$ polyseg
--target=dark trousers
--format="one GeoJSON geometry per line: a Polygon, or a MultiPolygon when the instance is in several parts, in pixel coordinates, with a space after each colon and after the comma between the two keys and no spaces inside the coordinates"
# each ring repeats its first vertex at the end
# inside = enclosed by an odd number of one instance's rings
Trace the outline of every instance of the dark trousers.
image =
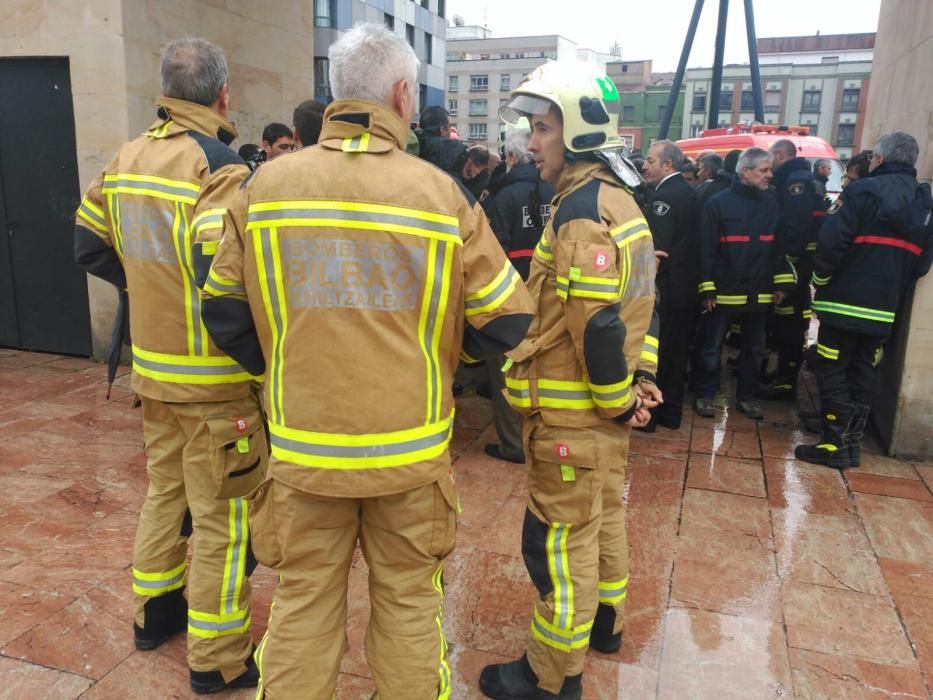
{"type": "Polygon", "coordinates": [[[660,330],[657,383],[663,394],[664,402],[657,410],[657,415],[676,421],[681,418],[683,400],[684,400],[689,348],[693,335],[697,313],[695,308],[678,309],[662,307],[659,311],[660,330]]]}
{"type": "Polygon", "coordinates": [[[860,334],[831,327],[821,324],[819,331],[814,370],[818,382],[821,404],[825,408],[841,409],[848,406],[853,402],[870,405],[874,396],[876,383],[876,358],[883,339],[879,337],[860,334]]]}
{"type": "Polygon", "coordinates": [[[759,379],[760,367],[764,352],[765,334],[768,312],[762,311],[736,312],[725,306],[720,305],[702,316],[699,343],[696,390],[698,398],[714,398],[720,386],[722,345],[730,324],[734,320],[741,322],[742,328],[741,340],[742,344],[737,393],[737,401],[744,401],[753,399],[759,387],[759,379]]]}
{"type": "Polygon", "coordinates": [[[810,280],[813,269],[813,261],[812,254],[806,254],[796,266],[798,280],[795,289],[782,303],[775,306],[772,320],[772,348],[778,352],[778,363],[776,381],[783,383],[795,383],[798,372],[802,364],[807,332],[810,324],[810,311],[812,301],[810,287],[810,280]]]}

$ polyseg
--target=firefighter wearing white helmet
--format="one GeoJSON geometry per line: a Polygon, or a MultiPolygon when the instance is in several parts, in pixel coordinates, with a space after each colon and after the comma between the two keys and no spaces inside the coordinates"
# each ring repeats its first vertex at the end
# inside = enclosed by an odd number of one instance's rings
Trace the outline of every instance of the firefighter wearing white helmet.
{"type": "Polygon", "coordinates": [[[628,585],[628,557],[622,494],[631,426],[645,425],[662,396],[653,382],[658,342],[648,334],[654,303],[655,260],[650,231],[630,191],[641,179],[620,153],[623,145],[616,132],[619,98],[613,82],[581,63],[554,63],[539,67],[512,92],[511,101],[499,111],[505,122],[528,118],[533,132],[528,146],[542,178],[556,185],[551,215],[535,251],[527,284],[538,310],[525,341],[508,355],[506,385],[510,402],[524,417],[523,437],[528,466],[529,500],[524,522],[522,550],[529,574],[539,594],[534,606],[526,654],[516,661],[485,667],[479,680],[482,691],[491,698],[555,698],[569,700],[582,697],[582,672],[587,646],[611,654],[621,647],[622,613],[628,585]]]}

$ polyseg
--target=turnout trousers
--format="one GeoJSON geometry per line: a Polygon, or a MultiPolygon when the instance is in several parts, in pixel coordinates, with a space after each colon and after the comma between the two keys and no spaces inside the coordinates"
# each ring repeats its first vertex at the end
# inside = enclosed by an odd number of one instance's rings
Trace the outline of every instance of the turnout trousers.
{"type": "Polygon", "coordinates": [[[796,264],[797,282],[793,293],[779,304],[774,305],[774,314],[771,319],[772,340],[770,346],[778,352],[778,364],[774,383],[783,386],[796,386],[797,376],[803,360],[807,333],[809,329],[812,313],[811,309],[812,299],[810,288],[810,280],[813,269],[813,253],[808,253],[796,264]]]}
{"type": "Polygon", "coordinates": [[[249,549],[246,495],[264,479],[269,457],[263,412],[256,394],[225,402],[170,403],[142,397],[143,423],[149,487],[140,515],[133,555],[134,622],[144,629],[147,602],[185,587],[187,568],[188,637],[188,664],[195,671],[220,671],[227,683],[243,673],[253,648],[250,632],[250,585],[247,576],[249,549]],[[197,535],[189,567],[187,563],[187,541],[192,529],[197,535]]]}
{"type": "Polygon", "coordinates": [[[871,405],[876,385],[876,370],[883,338],[846,331],[821,323],[819,330],[814,371],[817,379],[822,407],[835,409],[854,403],[871,405]]]}
{"type": "Polygon", "coordinates": [[[672,424],[679,424],[682,418],[682,406],[686,389],[687,369],[690,346],[696,326],[697,312],[695,308],[672,308],[663,306],[659,310],[660,326],[657,383],[664,397],[664,403],[654,410],[655,414],[672,424]]]}
{"type": "Polygon", "coordinates": [[[529,502],[523,526],[522,551],[526,567],[539,595],[533,610],[527,653],[529,663],[539,679],[539,687],[553,693],[558,693],[565,678],[581,673],[598,604],[611,605],[616,614],[613,634],[621,630],[629,575],[629,564],[623,496],[630,428],[610,421],[587,429],[546,426],[537,414],[525,419],[524,437],[528,468],[529,502]]]}
{"type": "Polygon", "coordinates": [[[369,569],[370,619],[365,638],[366,655],[381,700],[429,700],[450,698],[450,671],[442,625],[443,563],[455,544],[457,498],[452,477],[446,476],[440,480],[399,494],[356,499],[319,496],[302,491],[271,478],[251,496],[251,528],[256,558],[279,573],[267,631],[255,653],[261,677],[257,698],[268,700],[329,700],[334,697],[340,661],[348,647],[346,636],[348,578],[357,541],[369,569]]]}

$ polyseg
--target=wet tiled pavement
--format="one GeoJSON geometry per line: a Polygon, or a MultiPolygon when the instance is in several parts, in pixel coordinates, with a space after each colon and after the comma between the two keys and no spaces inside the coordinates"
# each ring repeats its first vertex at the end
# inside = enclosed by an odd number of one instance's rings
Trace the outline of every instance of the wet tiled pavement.
{"type": "MultiPolygon", "coordinates": [[[[689,416],[680,431],[633,436],[627,499],[632,572],[622,651],[610,657],[590,651],[585,674],[585,698],[929,698],[933,681],[933,466],[890,460],[869,443],[861,468],[845,474],[793,461],[793,447],[805,438],[789,404],[774,404],[761,425],[729,412],[709,420],[689,416]]],[[[123,373],[107,403],[103,367],[85,360],[0,350],[0,493],[0,698],[121,700],[189,697],[183,636],[148,654],[134,651],[131,628],[130,562],[136,518],[147,485],[139,419],[123,373]]],[[[445,627],[450,644],[455,698],[479,698],[476,679],[483,664],[515,658],[523,649],[534,592],[520,556],[520,528],[526,495],[522,466],[490,460],[481,450],[492,434],[488,402],[469,394],[458,402],[455,469],[463,506],[457,549],[447,565],[445,627]]],[[[370,698],[374,690],[361,645],[368,614],[365,564],[358,559],[351,574],[349,636],[351,651],[343,661],[338,699],[370,698]]],[[[253,633],[264,631],[274,582],[273,572],[261,567],[254,576],[253,633]]],[[[254,693],[239,690],[224,697],[249,698],[254,693]]]]}

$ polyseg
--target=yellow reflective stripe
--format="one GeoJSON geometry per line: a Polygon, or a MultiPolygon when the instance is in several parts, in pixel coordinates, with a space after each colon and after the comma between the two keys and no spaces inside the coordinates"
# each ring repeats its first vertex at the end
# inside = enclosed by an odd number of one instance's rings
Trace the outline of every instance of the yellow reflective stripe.
{"type": "Polygon", "coordinates": [[[451,691],[451,671],[447,659],[448,645],[443,631],[442,620],[444,591],[442,582],[443,568],[443,562],[439,562],[436,570],[432,578],[432,583],[439,598],[438,610],[435,619],[439,634],[440,647],[438,695],[438,700],[449,700],[451,691]]]}
{"type": "Polygon", "coordinates": [[[223,216],[226,214],[227,210],[223,208],[216,208],[207,210],[197,215],[193,220],[191,226],[194,231],[198,234],[203,231],[214,229],[223,228],[223,216]]]}
{"type": "Polygon", "coordinates": [[[817,354],[831,360],[839,360],[839,350],[817,343],[817,354]]]}
{"type": "Polygon", "coordinates": [[[76,213],[79,217],[89,224],[95,229],[104,233],[108,232],[103,211],[97,207],[86,198],[81,203],[76,213]]]}
{"type": "Polygon", "coordinates": [[[588,385],[592,394],[592,398],[597,407],[609,409],[623,407],[631,400],[632,395],[630,389],[633,378],[631,374],[624,380],[613,384],[605,385],[601,385],[590,383],[588,385]]]}
{"type": "Polygon", "coordinates": [[[812,317],[812,309],[803,309],[801,313],[802,318],[807,319],[813,318],[812,317]]]}
{"type": "Polygon", "coordinates": [[[531,408],[531,398],[529,381],[522,379],[516,379],[506,376],[505,379],[508,399],[511,404],[518,407],[531,408]]]}
{"type": "Polygon", "coordinates": [[[433,424],[393,432],[372,434],[353,434],[321,433],[296,429],[270,422],[269,426],[272,446],[272,456],[302,466],[325,469],[350,470],[404,466],[438,457],[446,451],[451,435],[453,416],[452,412],[448,417],[433,424]]]}
{"type": "Polygon", "coordinates": [[[552,261],[554,257],[552,248],[550,246],[547,240],[546,233],[546,228],[543,232],[535,249],[535,254],[543,260],[546,261],[552,261]]]}
{"type": "Polygon", "coordinates": [[[253,377],[228,356],[203,356],[177,355],[152,352],[133,345],[133,371],[145,377],[160,381],[171,383],[204,384],[220,384],[250,381],[253,377]]]}
{"type": "Polygon", "coordinates": [[[832,453],[838,450],[839,446],[834,445],[830,443],[823,443],[815,445],[816,449],[821,449],[832,453]]]}
{"type": "Polygon", "coordinates": [[[122,228],[119,216],[119,203],[115,195],[107,194],[106,201],[112,223],[113,243],[120,257],[123,257],[122,234],[122,228]]]}
{"type": "Polygon", "coordinates": [[[368,150],[371,134],[368,132],[364,132],[358,136],[346,138],[342,140],[341,150],[345,152],[364,152],[368,150]]]}
{"type": "Polygon", "coordinates": [[[774,295],[770,293],[765,294],[758,294],[758,303],[766,304],[773,303],[774,299],[774,295]]]}
{"type": "Polygon", "coordinates": [[[520,278],[512,263],[506,260],[504,266],[493,280],[478,291],[467,296],[465,300],[465,316],[471,316],[490,312],[501,306],[512,294],[520,278]]]}
{"type": "Polygon", "coordinates": [[[698,286],[698,290],[700,293],[705,292],[715,291],[715,282],[711,281],[702,281],[698,286]]]}
{"type": "Polygon", "coordinates": [[[287,327],[287,311],[284,292],[277,229],[261,229],[253,235],[254,252],[256,259],[261,296],[271,331],[272,356],[270,366],[267,370],[269,386],[269,420],[284,425],[283,375],[284,371],[283,349],[287,327]]]}
{"type": "Polygon", "coordinates": [[[715,301],[720,304],[731,305],[741,305],[746,303],[747,299],[747,295],[716,295],[715,301]]]}
{"type": "Polygon", "coordinates": [[[481,361],[471,356],[465,351],[461,349],[460,358],[463,362],[470,364],[475,364],[481,361]]]}
{"type": "Polygon", "coordinates": [[[814,300],[813,305],[813,309],[820,313],[832,313],[854,317],[877,322],[893,323],[895,319],[895,313],[883,310],[849,305],[833,302],[814,300]]]}
{"type": "Polygon", "coordinates": [[[316,227],[347,228],[401,233],[440,240],[462,246],[458,219],[454,216],[407,208],[361,202],[310,200],[289,200],[257,203],[249,205],[247,230],[281,227],[316,227]]]}
{"type": "Polygon", "coordinates": [[[427,273],[421,311],[419,317],[419,336],[422,353],[425,359],[427,376],[426,391],[427,408],[425,416],[425,426],[440,420],[443,400],[440,354],[440,337],[447,308],[453,255],[452,250],[447,244],[436,240],[431,240],[429,246],[427,273]]]}
{"type": "Polygon", "coordinates": [[[589,643],[589,638],[592,631],[593,621],[588,622],[567,630],[563,630],[550,623],[535,609],[531,625],[532,635],[544,644],[564,652],[585,648],[589,643]]]}
{"type": "Polygon", "coordinates": [[[538,405],[542,407],[555,408],[582,409],[592,409],[596,405],[594,401],[588,384],[581,381],[552,380],[540,378],[536,380],[538,405]]]}
{"type": "Polygon", "coordinates": [[[796,283],[796,276],[790,273],[782,273],[780,274],[775,274],[773,280],[774,284],[796,283]]]}
{"type": "Polygon", "coordinates": [[[615,605],[625,600],[627,593],[627,587],[629,578],[627,575],[625,578],[615,581],[598,582],[598,599],[600,603],[615,605]]]}
{"type": "Polygon", "coordinates": [[[105,175],[102,191],[109,194],[118,193],[147,196],[191,205],[195,204],[200,188],[197,184],[184,181],[148,175],[125,173],[105,175]]]}
{"type": "Polygon", "coordinates": [[[184,303],[188,351],[189,355],[198,355],[207,356],[209,349],[206,329],[202,323],[200,309],[200,299],[193,275],[193,266],[191,240],[191,232],[187,223],[187,215],[182,205],[176,201],[175,208],[175,216],[173,220],[173,241],[179,262],[184,295],[184,303]]]}
{"type": "Polygon", "coordinates": [[[161,139],[165,137],[169,129],[174,122],[170,119],[162,124],[146,131],[145,134],[151,138],[161,139]]]}
{"type": "Polygon", "coordinates": [[[794,315],[796,309],[792,306],[776,306],[773,311],[778,315],[787,316],[794,315]]]}
{"type": "Polygon", "coordinates": [[[568,296],[569,286],[570,282],[568,278],[557,275],[555,279],[556,289],[556,294],[560,299],[566,300],[568,296]]]}
{"type": "Polygon", "coordinates": [[[610,231],[610,235],[619,247],[626,245],[642,237],[650,236],[650,230],[646,220],[642,217],[636,217],[610,231]]]}
{"type": "Polygon", "coordinates": [[[655,348],[659,348],[659,339],[655,337],[647,334],[644,338],[644,344],[655,348]]]}
{"type": "MultiPolygon", "coordinates": [[[[257,686],[257,695],[255,696],[257,700],[261,700],[264,696],[262,662],[265,646],[269,635],[267,630],[263,635],[259,644],[255,650],[253,655],[260,677],[257,686]]],[[[270,612],[270,619],[275,607],[274,600],[270,612]]]]}
{"type": "Polygon", "coordinates": [[[188,608],[188,633],[199,638],[211,639],[236,634],[241,634],[248,631],[251,623],[251,618],[248,610],[239,610],[231,614],[218,614],[201,612],[188,608]]]}
{"type": "Polygon", "coordinates": [[[570,575],[566,544],[571,526],[570,524],[555,522],[549,526],[546,542],[547,561],[554,594],[554,615],[553,624],[559,631],[568,631],[572,624],[574,611],[573,604],[573,587],[570,575]]]}
{"type": "Polygon", "coordinates": [[[811,242],[806,244],[805,250],[808,251],[815,251],[817,248],[817,243],[815,242],[811,242]]]}
{"type": "Polygon", "coordinates": [[[136,594],[144,596],[157,596],[184,587],[184,576],[187,562],[183,562],[169,571],[153,572],[145,572],[134,567],[132,571],[133,579],[133,589],[136,594]]]}
{"type": "Polygon", "coordinates": [[[649,352],[643,349],[639,359],[658,365],[658,355],[653,352],[649,352]]]}
{"type": "Polygon", "coordinates": [[[617,301],[620,297],[620,280],[608,280],[604,278],[577,275],[569,281],[569,295],[572,296],[617,301]]]}
{"type": "Polygon", "coordinates": [[[214,240],[212,241],[204,241],[200,242],[201,250],[202,254],[206,256],[214,256],[219,248],[220,240],[214,240]]]}
{"type": "Polygon", "coordinates": [[[630,247],[626,246],[620,250],[624,251],[622,257],[621,255],[619,290],[618,294],[619,298],[623,297],[630,281],[632,266],[630,247]]]}
{"type": "Polygon", "coordinates": [[[239,601],[243,580],[245,576],[248,531],[247,518],[247,501],[243,498],[231,498],[229,502],[228,527],[228,543],[225,555],[225,560],[220,597],[220,612],[229,615],[242,613],[244,615],[248,614],[248,608],[240,610],[239,601]]]}
{"type": "Polygon", "coordinates": [[[238,282],[223,277],[219,275],[211,268],[205,281],[203,291],[212,296],[223,296],[231,294],[245,294],[245,286],[238,282]]]}
{"type": "Polygon", "coordinates": [[[830,282],[831,275],[823,277],[818,275],[814,272],[811,277],[811,282],[816,286],[824,286],[830,282]]]}

